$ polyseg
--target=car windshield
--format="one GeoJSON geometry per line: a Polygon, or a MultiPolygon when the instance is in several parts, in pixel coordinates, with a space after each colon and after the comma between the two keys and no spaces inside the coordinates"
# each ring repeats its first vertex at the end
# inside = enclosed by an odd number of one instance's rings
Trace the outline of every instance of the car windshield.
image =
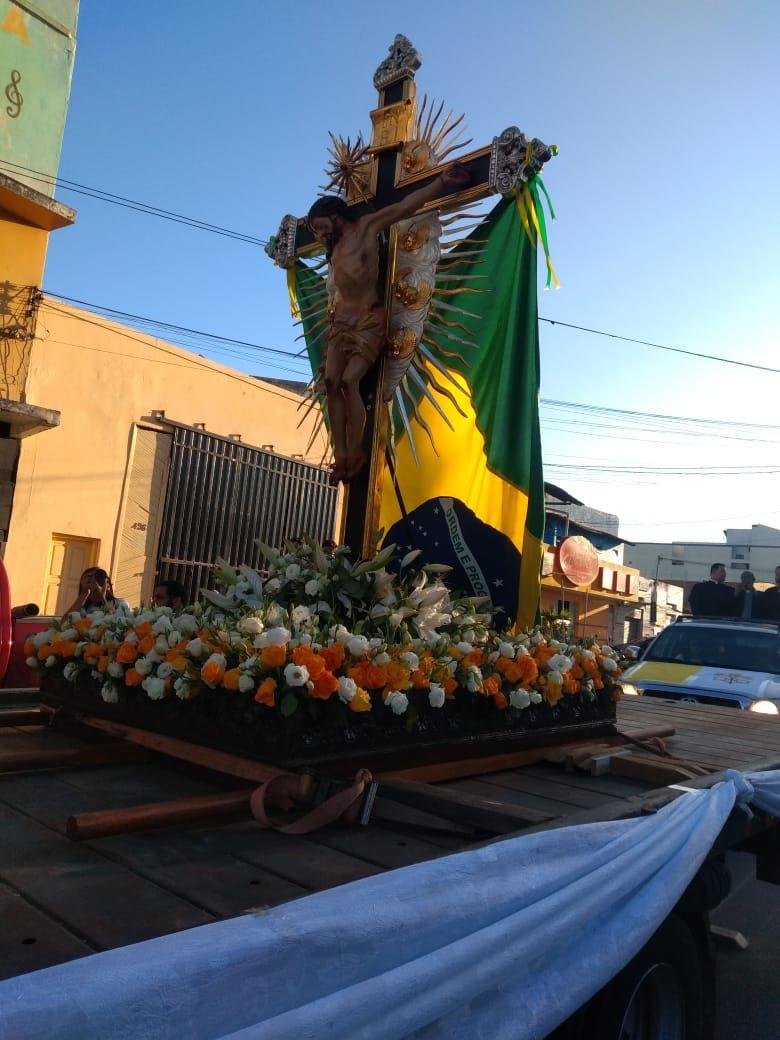
{"type": "Polygon", "coordinates": [[[780,637],[776,632],[719,628],[709,628],[677,624],[671,626],[661,633],[645,654],[644,660],[671,662],[681,662],[706,666],[764,672],[780,675],[780,637]]]}

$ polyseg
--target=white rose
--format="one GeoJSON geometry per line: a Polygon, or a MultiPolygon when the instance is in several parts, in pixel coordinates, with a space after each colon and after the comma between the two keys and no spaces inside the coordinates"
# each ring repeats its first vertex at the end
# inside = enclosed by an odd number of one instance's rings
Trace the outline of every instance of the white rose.
{"type": "Polygon", "coordinates": [[[132,630],[128,630],[124,633],[123,640],[129,644],[134,645],[138,643],[138,637],[136,633],[132,630]]]}
{"type": "Polygon", "coordinates": [[[107,671],[109,675],[115,678],[121,678],[124,674],[124,669],[121,663],[114,661],[108,664],[107,671]]]}
{"type": "Polygon", "coordinates": [[[548,661],[548,667],[551,671],[555,671],[560,673],[564,673],[572,669],[573,662],[571,659],[562,654],[556,654],[548,661]]]}
{"type": "Polygon", "coordinates": [[[346,647],[348,651],[352,656],[359,657],[367,653],[369,648],[369,640],[364,636],[360,635],[356,635],[348,638],[346,643],[346,647]]]}
{"type": "Polygon", "coordinates": [[[296,564],[290,564],[285,571],[285,575],[288,580],[294,580],[300,577],[301,571],[300,565],[296,564]]]}
{"type": "Polygon", "coordinates": [[[278,578],[273,578],[267,582],[265,587],[267,591],[274,592],[278,591],[282,586],[282,581],[278,578]]]}
{"type": "Polygon", "coordinates": [[[379,666],[384,666],[390,663],[391,659],[390,655],[385,652],[380,652],[374,656],[373,663],[379,666]]]}
{"type": "Polygon", "coordinates": [[[401,655],[400,659],[410,670],[414,671],[418,669],[419,665],[419,657],[413,651],[407,651],[401,655]]]}
{"type": "Polygon", "coordinates": [[[112,683],[105,683],[101,688],[101,696],[105,703],[117,703],[119,699],[117,687],[112,683]]]}
{"type": "Polygon", "coordinates": [[[143,680],[141,685],[146,692],[149,698],[153,700],[158,700],[164,698],[165,688],[165,684],[163,679],[150,676],[143,680]]]}
{"type": "Polygon", "coordinates": [[[56,663],[56,657],[53,655],[51,655],[46,658],[45,663],[46,668],[52,668],[56,663]]]}
{"type": "Polygon", "coordinates": [[[255,639],[254,644],[256,648],[263,648],[267,646],[280,646],[284,645],[290,641],[291,635],[290,631],[286,628],[282,626],[275,626],[265,630],[255,639]]]}
{"type": "Polygon", "coordinates": [[[170,618],[165,615],[161,615],[154,623],[152,627],[152,632],[157,636],[167,636],[171,631],[173,627],[170,618]]]}
{"type": "Polygon", "coordinates": [[[179,642],[181,638],[181,633],[174,629],[168,634],[167,640],[169,648],[174,648],[179,642]]]}
{"type": "Polygon", "coordinates": [[[538,632],[534,632],[530,637],[530,643],[535,646],[544,643],[545,639],[542,633],[538,632]]]}
{"type": "Polygon", "coordinates": [[[33,669],[36,668],[39,663],[37,657],[28,657],[26,660],[26,666],[33,669]]]}
{"type": "Polygon", "coordinates": [[[563,677],[560,671],[553,669],[547,673],[547,681],[551,684],[557,686],[561,686],[563,683],[563,677]]]}
{"type": "Polygon", "coordinates": [[[369,648],[378,648],[384,644],[384,639],[377,637],[372,637],[369,641],[369,648]]]}
{"type": "Polygon", "coordinates": [[[432,682],[428,694],[429,705],[434,708],[440,708],[444,705],[446,698],[444,690],[442,686],[432,682]]]}
{"type": "Polygon", "coordinates": [[[351,638],[351,632],[347,628],[340,624],[335,630],[334,635],[335,640],[337,641],[346,643],[347,640],[351,638]]]}
{"type": "Polygon", "coordinates": [[[38,648],[58,637],[56,631],[52,629],[48,629],[37,633],[32,637],[35,647],[38,648]]]}
{"type": "Polygon", "coordinates": [[[242,692],[250,692],[254,689],[255,683],[255,679],[249,674],[245,673],[240,675],[238,683],[239,690],[242,692]]]}
{"type": "Polygon", "coordinates": [[[304,590],[306,595],[314,597],[318,596],[321,586],[319,578],[312,578],[305,583],[304,590]]]}
{"type": "Polygon", "coordinates": [[[68,628],[60,633],[59,638],[63,640],[68,641],[78,640],[79,636],[77,630],[73,628],[68,628]]]}
{"type": "Polygon", "coordinates": [[[602,655],[607,656],[614,656],[615,652],[614,649],[607,645],[601,645],[601,651],[602,655]]]}
{"type": "Polygon", "coordinates": [[[191,634],[197,631],[200,627],[197,619],[193,614],[185,613],[174,618],[172,622],[173,627],[184,634],[191,634]]]}
{"type": "Polygon", "coordinates": [[[516,649],[516,655],[518,658],[522,656],[530,656],[530,652],[524,644],[519,644],[516,649]]]}
{"type": "Polygon", "coordinates": [[[481,670],[475,666],[470,666],[466,671],[466,688],[471,692],[479,692],[482,686],[483,678],[481,670]]]}
{"type": "Polygon", "coordinates": [[[74,662],[69,662],[65,665],[64,672],[64,678],[68,681],[72,682],[78,672],[78,665],[74,662]]]}
{"type": "Polygon", "coordinates": [[[389,615],[389,622],[392,627],[395,628],[399,626],[402,623],[403,617],[400,613],[394,612],[389,615]]]}
{"type": "Polygon", "coordinates": [[[190,683],[186,677],[182,676],[174,682],[174,690],[177,697],[182,700],[190,699],[190,683]]]}
{"type": "Polygon", "coordinates": [[[339,677],[339,684],[338,695],[342,702],[346,704],[350,703],[354,698],[356,694],[357,688],[356,682],[352,678],[345,676],[339,677]]]}
{"type": "Polygon", "coordinates": [[[198,657],[202,655],[204,651],[204,643],[197,637],[187,644],[186,649],[187,654],[193,657],[198,657]]]}
{"type": "Polygon", "coordinates": [[[509,699],[510,705],[515,708],[524,709],[530,705],[531,701],[531,695],[526,691],[522,689],[518,689],[510,692],[509,699]]]}
{"type": "Polygon", "coordinates": [[[158,665],[157,672],[157,676],[162,679],[166,678],[171,675],[173,669],[171,663],[164,662],[158,665]]]}
{"type": "Polygon", "coordinates": [[[263,623],[259,618],[250,616],[243,618],[238,622],[237,627],[240,632],[245,635],[259,635],[263,630],[263,623]]]}
{"type": "Polygon", "coordinates": [[[503,641],[499,643],[499,655],[506,658],[514,659],[515,655],[515,647],[510,643],[503,641]]]}
{"type": "Polygon", "coordinates": [[[604,671],[608,673],[613,673],[617,671],[618,665],[616,661],[612,658],[605,658],[602,663],[601,666],[604,671]]]}
{"type": "Polygon", "coordinates": [[[292,623],[297,626],[304,625],[310,621],[311,613],[308,607],[304,605],[298,605],[293,610],[291,616],[292,623]]]}
{"type": "Polygon", "coordinates": [[[591,650],[586,650],[581,651],[582,656],[589,659],[594,661],[596,660],[595,653],[591,650]]]}
{"type": "Polygon", "coordinates": [[[288,686],[295,687],[306,685],[309,679],[308,669],[304,665],[299,666],[294,664],[288,664],[284,670],[285,681],[288,686]]]}
{"type": "Polygon", "coordinates": [[[152,671],[153,663],[146,657],[139,657],[136,661],[134,665],[135,670],[142,676],[147,676],[152,671]]]}
{"type": "Polygon", "coordinates": [[[391,708],[394,714],[401,715],[407,710],[408,704],[408,698],[403,692],[397,691],[391,691],[387,696],[385,700],[385,705],[391,708]]]}
{"type": "Polygon", "coordinates": [[[167,653],[169,649],[169,645],[167,637],[161,634],[156,641],[155,646],[155,651],[159,654],[163,655],[167,653]]]}
{"type": "Polygon", "coordinates": [[[457,650],[464,655],[469,654],[473,650],[473,646],[471,642],[467,641],[461,641],[456,644],[457,650]]]}
{"type": "Polygon", "coordinates": [[[531,691],[529,694],[530,701],[534,704],[539,704],[543,699],[541,694],[536,691],[531,691]]]}

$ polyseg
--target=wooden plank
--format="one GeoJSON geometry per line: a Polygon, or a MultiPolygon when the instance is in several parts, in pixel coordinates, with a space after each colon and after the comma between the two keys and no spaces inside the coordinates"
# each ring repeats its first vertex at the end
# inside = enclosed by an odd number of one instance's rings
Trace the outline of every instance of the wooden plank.
{"type": "Polygon", "coordinates": [[[30,770],[51,769],[78,766],[93,766],[111,762],[136,762],[145,759],[147,752],[143,749],[127,744],[112,743],[90,745],[74,748],[44,749],[35,750],[29,749],[0,752],[0,773],[11,773],[30,770]]]}
{"type": "Polygon", "coordinates": [[[110,860],[95,850],[75,843],[5,805],[0,805],[0,878],[40,909],[61,921],[68,929],[98,948],[108,948],[209,922],[215,917],[137,875],[127,868],[110,860]]]}
{"type": "Polygon", "coordinates": [[[550,820],[565,816],[573,811],[573,806],[549,796],[514,791],[508,788],[497,788],[483,779],[470,779],[455,781],[449,786],[456,790],[495,800],[500,789],[503,801],[520,806],[525,810],[536,811],[543,814],[550,820]]]}
{"type": "Polygon", "coordinates": [[[2,956],[0,960],[0,980],[44,968],[95,952],[92,947],[56,921],[29,903],[18,893],[4,885],[0,885],[0,919],[2,923],[2,956]]]}
{"type": "Polygon", "coordinates": [[[649,792],[653,786],[643,782],[608,776],[594,777],[575,771],[564,770],[562,767],[550,764],[542,764],[523,769],[522,775],[539,780],[554,787],[557,783],[597,792],[620,800],[649,792]]]}
{"type": "Polygon", "coordinates": [[[305,838],[266,830],[259,830],[254,823],[241,823],[195,831],[198,839],[224,854],[228,854],[275,874],[307,889],[314,891],[342,884],[378,873],[377,867],[361,859],[318,843],[315,836],[305,838]]]}
{"type": "Polygon", "coordinates": [[[67,818],[65,828],[67,836],[74,840],[92,840],[119,834],[230,818],[251,816],[250,801],[252,793],[251,788],[239,791],[196,796],[135,805],[121,809],[117,808],[75,812],[67,818]]]}
{"type": "Polygon", "coordinates": [[[397,829],[406,831],[442,848],[450,850],[461,848],[476,840],[477,832],[486,833],[481,829],[477,829],[456,823],[443,817],[379,796],[375,800],[372,812],[371,820],[385,822],[397,829]]]}
{"type": "Polygon", "coordinates": [[[368,828],[342,828],[334,827],[318,832],[314,837],[317,845],[324,845],[385,868],[395,868],[438,857],[442,854],[442,849],[434,844],[395,828],[377,824],[368,828]]]}
{"type": "Polygon", "coordinates": [[[27,725],[44,726],[48,724],[49,714],[36,707],[30,708],[24,708],[4,709],[0,710],[0,727],[27,725]]]}
{"type": "Polygon", "coordinates": [[[555,801],[579,808],[593,808],[612,801],[618,796],[592,790],[587,785],[579,786],[557,782],[552,783],[534,776],[528,776],[523,769],[522,771],[490,774],[480,778],[484,782],[495,786],[500,789],[505,788],[520,792],[545,797],[552,797],[555,801]]]}
{"type": "Polygon", "coordinates": [[[400,803],[430,810],[455,822],[481,828],[485,832],[507,833],[530,824],[543,822],[551,817],[550,813],[541,812],[529,807],[519,807],[497,797],[487,797],[451,787],[437,787],[416,781],[397,778],[380,781],[380,789],[384,796],[400,803]]]}

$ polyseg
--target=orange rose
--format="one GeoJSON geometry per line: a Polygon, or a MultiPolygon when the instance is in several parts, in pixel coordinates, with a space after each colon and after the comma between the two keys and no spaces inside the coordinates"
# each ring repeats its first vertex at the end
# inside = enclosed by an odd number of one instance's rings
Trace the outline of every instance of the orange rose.
{"type": "Polygon", "coordinates": [[[275,679],[269,677],[262,682],[254,696],[254,700],[258,703],[263,704],[271,708],[275,707],[275,693],[277,686],[275,679]]]}
{"type": "Polygon", "coordinates": [[[51,651],[55,656],[68,657],[73,657],[76,653],[77,644],[73,641],[58,639],[52,642],[51,651]]]}
{"type": "Polygon", "coordinates": [[[97,669],[100,673],[105,673],[107,670],[109,659],[107,655],[102,655],[99,660],[98,664],[97,669]]]}
{"type": "Polygon", "coordinates": [[[137,645],[139,653],[144,654],[150,653],[155,648],[155,640],[151,633],[141,638],[137,645]]]}
{"type": "Polygon", "coordinates": [[[152,624],[148,621],[146,621],[137,625],[134,630],[138,637],[142,639],[152,634],[152,624]]]}
{"type": "Polygon", "coordinates": [[[33,640],[29,637],[25,642],[23,647],[25,656],[33,656],[37,652],[33,640]]]}
{"type": "Polygon", "coordinates": [[[221,683],[225,675],[225,671],[222,665],[217,661],[208,661],[201,670],[201,677],[204,682],[212,686],[215,686],[221,683]]]}
{"type": "Polygon", "coordinates": [[[548,683],[544,690],[544,695],[549,704],[553,706],[561,699],[562,693],[562,687],[558,685],[548,683]]]}
{"type": "Polygon", "coordinates": [[[386,682],[392,689],[401,691],[409,688],[410,684],[410,672],[408,668],[398,662],[392,661],[386,666],[387,681],[386,682]]]}
{"type": "Polygon", "coordinates": [[[326,663],[324,657],[313,652],[310,646],[299,646],[294,649],[292,656],[293,662],[297,665],[306,667],[312,680],[316,679],[320,675],[326,670],[326,663]]]}
{"type": "Polygon", "coordinates": [[[166,658],[176,672],[184,672],[187,670],[189,663],[188,659],[180,655],[177,655],[170,659],[166,658]]]}
{"type": "Polygon", "coordinates": [[[334,672],[343,665],[345,654],[345,649],[343,643],[337,642],[331,646],[322,648],[320,654],[324,659],[326,670],[334,672]]]}
{"type": "Polygon", "coordinates": [[[126,671],[124,677],[125,684],[130,687],[136,686],[140,686],[143,681],[143,676],[132,667],[126,671]]]}
{"type": "Polygon", "coordinates": [[[527,685],[533,682],[538,676],[538,668],[537,664],[533,658],[524,654],[507,665],[504,673],[508,681],[512,683],[522,683],[527,685]]]}
{"type": "Polygon", "coordinates": [[[493,696],[493,700],[496,707],[500,709],[504,709],[507,707],[508,703],[507,699],[503,692],[500,690],[495,694],[493,696]]]}
{"type": "Polygon", "coordinates": [[[83,655],[85,660],[92,662],[96,661],[102,654],[103,650],[100,644],[92,642],[89,642],[84,649],[83,655]]]}
{"type": "Polygon", "coordinates": [[[574,695],[579,692],[579,682],[568,673],[563,676],[563,692],[568,695],[574,695]]]}
{"type": "MultiPolygon", "coordinates": [[[[135,645],[125,642],[123,642],[118,649],[116,657],[118,662],[125,664],[134,664],[138,657],[138,651],[135,645]]],[[[86,660],[88,655],[89,645],[85,650],[84,655],[86,660]]],[[[97,647],[98,653],[94,656],[99,656],[100,648],[97,647]]],[[[90,644],[90,646],[95,646],[95,644],[90,644]]]]}
{"type": "Polygon", "coordinates": [[[354,679],[358,686],[361,686],[369,690],[381,689],[388,685],[389,680],[387,671],[385,667],[375,665],[367,661],[363,661],[357,665],[350,669],[348,673],[350,677],[354,679]]]}
{"type": "Polygon", "coordinates": [[[501,682],[497,675],[491,675],[484,679],[483,686],[484,693],[487,695],[495,698],[501,689],[501,682]]]}
{"type": "Polygon", "coordinates": [[[475,666],[479,667],[482,663],[483,659],[483,655],[482,651],[478,649],[474,649],[463,657],[462,663],[463,667],[475,666]]]}
{"type": "Polygon", "coordinates": [[[354,697],[349,703],[350,710],[357,713],[361,713],[370,711],[372,706],[370,696],[364,688],[358,687],[354,697]]]}
{"type": "Polygon", "coordinates": [[[278,646],[271,645],[264,648],[261,653],[260,658],[260,662],[263,669],[268,670],[285,665],[287,658],[286,645],[278,646]]]}
{"type": "Polygon", "coordinates": [[[414,688],[419,689],[426,689],[430,687],[430,681],[421,668],[419,668],[411,674],[411,681],[414,688]]]}
{"type": "Polygon", "coordinates": [[[314,681],[313,688],[310,692],[310,697],[326,700],[339,690],[339,682],[333,674],[327,671],[323,671],[314,681]]]}
{"type": "Polygon", "coordinates": [[[222,685],[227,689],[233,691],[237,690],[241,673],[239,668],[234,668],[224,672],[224,676],[222,680],[222,685]]]}
{"type": "Polygon", "coordinates": [[[80,633],[86,633],[92,628],[92,620],[88,617],[81,618],[74,623],[73,627],[80,633]]]}
{"type": "Polygon", "coordinates": [[[51,655],[52,649],[51,644],[44,644],[37,650],[37,656],[40,661],[44,661],[51,655]]]}
{"type": "Polygon", "coordinates": [[[451,698],[454,696],[455,690],[459,687],[457,682],[452,676],[443,682],[443,687],[446,697],[451,698]]]}

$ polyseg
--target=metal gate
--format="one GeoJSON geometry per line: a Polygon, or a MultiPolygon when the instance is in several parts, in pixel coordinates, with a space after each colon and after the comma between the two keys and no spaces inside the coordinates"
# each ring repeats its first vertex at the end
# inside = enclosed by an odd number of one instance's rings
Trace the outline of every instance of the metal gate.
{"type": "Polygon", "coordinates": [[[209,583],[209,571],[218,555],[233,565],[261,566],[261,555],[255,544],[256,539],[279,548],[286,539],[308,534],[322,541],[333,537],[338,491],[328,483],[328,472],[318,467],[193,428],[170,424],[173,437],[160,540],[157,570],[158,580],[175,579],[182,583],[192,599],[209,583]]]}

